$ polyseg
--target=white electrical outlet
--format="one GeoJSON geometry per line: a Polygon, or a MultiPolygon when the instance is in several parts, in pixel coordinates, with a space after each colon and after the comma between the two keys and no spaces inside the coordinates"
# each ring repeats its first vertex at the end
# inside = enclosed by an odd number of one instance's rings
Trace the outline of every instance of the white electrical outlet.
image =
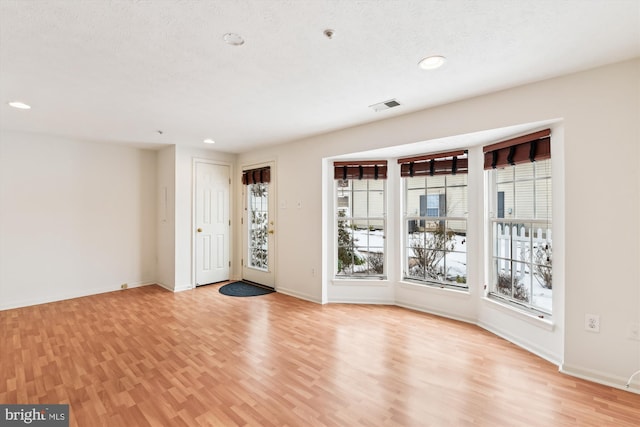
{"type": "Polygon", "coordinates": [[[585,330],[598,333],[600,330],[600,319],[599,315],[591,314],[585,314],[585,330]]]}

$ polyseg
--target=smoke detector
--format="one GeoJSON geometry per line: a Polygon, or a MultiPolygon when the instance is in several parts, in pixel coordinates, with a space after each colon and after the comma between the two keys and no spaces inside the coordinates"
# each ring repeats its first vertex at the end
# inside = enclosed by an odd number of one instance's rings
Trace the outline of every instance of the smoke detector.
{"type": "Polygon", "coordinates": [[[381,111],[400,106],[401,105],[396,99],[392,99],[390,100],[375,104],[368,106],[371,108],[376,112],[377,112],[381,111]]]}
{"type": "Polygon", "coordinates": [[[244,40],[239,34],[233,33],[228,33],[224,34],[223,39],[227,44],[234,46],[239,46],[243,45],[245,41],[244,40]]]}

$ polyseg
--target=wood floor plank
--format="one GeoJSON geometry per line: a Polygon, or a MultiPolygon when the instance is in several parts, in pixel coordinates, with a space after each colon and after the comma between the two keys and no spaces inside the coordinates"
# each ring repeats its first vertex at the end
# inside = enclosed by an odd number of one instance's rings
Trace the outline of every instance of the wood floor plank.
{"type": "Polygon", "coordinates": [[[219,294],[217,284],[175,294],[156,286],[152,286],[0,312],[0,403],[70,403],[70,426],[197,426],[328,427],[339,426],[640,426],[640,396],[563,375],[551,364],[476,326],[391,306],[347,305],[318,305],[275,293],[253,298],[234,298],[219,294]]]}

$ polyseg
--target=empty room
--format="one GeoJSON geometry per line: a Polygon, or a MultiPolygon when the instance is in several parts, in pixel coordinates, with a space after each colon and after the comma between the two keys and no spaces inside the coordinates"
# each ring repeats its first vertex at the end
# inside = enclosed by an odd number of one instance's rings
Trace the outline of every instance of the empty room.
{"type": "Polygon", "coordinates": [[[99,426],[640,426],[640,2],[636,0],[109,0],[0,0],[0,425],[99,426]]]}

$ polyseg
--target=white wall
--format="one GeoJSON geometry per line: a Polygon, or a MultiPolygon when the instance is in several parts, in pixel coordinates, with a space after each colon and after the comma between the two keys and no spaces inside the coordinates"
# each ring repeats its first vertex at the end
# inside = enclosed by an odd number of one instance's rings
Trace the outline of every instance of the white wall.
{"type": "MultiPolygon", "coordinates": [[[[236,193],[241,194],[241,170],[243,166],[261,164],[271,161],[275,161],[276,192],[275,245],[277,249],[275,270],[276,280],[276,289],[281,292],[312,301],[321,302],[322,284],[322,224],[321,220],[322,208],[322,147],[305,141],[254,151],[240,155],[236,175],[236,193]]],[[[236,198],[236,215],[238,219],[242,214],[242,198],[236,198]]],[[[238,245],[235,259],[240,260],[242,248],[238,245]]],[[[239,243],[240,234],[236,234],[239,243]]]]}
{"type": "MultiPolygon", "coordinates": [[[[194,236],[193,217],[193,163],[195,159],[202,159],[229,166],[232,172],[236,155],[196,148],[171,145],[160,150],[158,156],[158,193],[159,201],[158,205],[159,213],[157,226],[158,230],[158,284],[172,291],[181,291],[194,288],[195,284],[193,257],[193,240],[194,236]],[[167,214],[163,217],[163,198],[167,191],[167,214]]],[[[233,239],[230,243],[230,250],[233,254],[234,244],[233,239]]],[[[230,206],[234,206],[233,201],[235,196],[232,192],[230,206]]]]}
{"type": "Polygon", "coordinates": [[[36,304],[120,289],[121,284],[127,283],[130,287],[154,281],[156,276],[156,152],[28,133],[4,132],[0,134],[0,309],[36,304]]]}
{"type": "MultiPolygon", "coordinates": [[[[195,156],[230,164],[235,181],[233,220],[232,275],[239,278],[241,253],[239,219],[242,212],[239,181],[241,165],[275,161],[277,166],[276,287],[280,292],[317,302],[351,301],[399,304],[477,323],[560,365],[564,372],[619,386],[640,366],[640,342],[627,339],[629,323],[640,321],[640,226],[640,59],[521,87],[236,156],[184,147],[168,147],[158,152],[31,134],[7,132],[0,134],[0,309],[39,303],[119,289],[121,283],[132,285],[158,281],[174,291],[193,287],[192,167],[195,156]],[[535,122],[559,120],[554,132],[554,317],[551,323],[516,314],[483,298],[484,262],[483,218],[469,218],[470,246],[482,255],[469,263],[469,294],[401,284],[399,267],[391,266],[388,281],[334,283],[331,258],[333,237],[326,232],[332,213],[322,201],[332,186],[327,157],[535,122]],[[584,313],[600,314],[601,328],[599,335],[584,331],[584,313]],[[157,216],[164,206],[164,187],[167,191],[167,216],[157,216]]],[[[399,215],[390,213],[390,251],[400,251],[399,215]]],[[[481,171],[477,164],[475,179],[470,180],[470,193],[478,199],[481,171]]],[[[389,201],[399,204],[397,192],[389,201]]]]}
{"type": "MultiPolygon", "coordinates": [[[[193,288],[195,284],[195,275],[193,262],[193,247],[195,227],[193,223],[193,194],[194,176],[193,165],[194,159],[203,159],[230,166],[230,172],[233,177],[234,170],[233,166],[236,158],[235,154],[222,153],[211,150],[177,146],[175,150],[175,236],[175,285],[174,289],[178,291],[193,288]]],[[[233,239],[230,239],[230,254],[234,253],[233,239]]],[[[231,193],[230,206],[234,206],[235,194],[231,193]]],[[[237,224],[232,222],[235,231],[237,224]]]]}
{"type": "Polygon", "coordinates": [[[230,165],[232,172],[235,156],[209,150],[171,146],[155,151],[35,134],[3,132],[0,137],[0,309],[30,305],[116,290],[125,282],[131,287],[155,282],[170,290],[183,290],[193,288],[192,265],[192,167],[194,158],[206,159],[230,165]]]}
{"type": "Polygon", "coordinates": [[[163,148],[158,151],[157,181],[157,213],[157,269],[156,280],[158,284],[170,290],[175,290],[175,268],[176,264],[175,251],[175,192],[176,188],[175,171],[176,150],[174,145],[163,148]]]}
{"type": "MultiPolygon", "coordinates": [[[[639,209],[640,59],[524,86],[394,118],[239,155],[238,165],[277,159],[278,209],[276,286],[278,291],[319,302],[354,301],[395,303],[475,322],[560,365],[564,372],[619,386],[640,366],[640,343],[626,337],[629,322],[639,321],[640,303],[639,265],[640,251],[639,209]],[[552,323],[513,313],[484,298],[484,244],[481,218],[469,218],[476,237],[473,247],[483,255],[470,268],[470,290],[469,295],[401,284],[399,271],[391,272],[388,282],[333,283],[332,263],[326,259],[331,252],[332,236],[324,236],[322,228],[332,214],[321,206],[325,190],[332,187],[325,158],[356,152],[541,121],[558,121],[554,133],[554,287],[554,315],[552,323]],[[584,331],[584,313],[600,314],[602,331],[598,334],[584,331]],[[615,224],[624,226],[624,230],[616,231],[615,224]],[[300,200],[302,208],[295,207],[300,200]]],[[[479,172],[470,185],[477,185],[479,172]]]]}
{"type": "Polygon", "coordinates": [[[640,135],[640,60],[577,75],[560,95],[571,113],[565,116],[565,132],[566,230],[567,237],[566,258],[566,321],[564,370],[615,384],[640,367],[640,343],[627,338],[629,323],[640,320],[638,261],[639,257],[639,188],[638,184],[640,135]],[[584,331],[584,313],[600,314],[601,332],[597,334],[584,331]],[[593,205],[594,195],[598,198],[598,203],[607,208],[605,215],[593,205]],[[587,236],[583,233],[587,229],[592,231],[587,236]]]}

